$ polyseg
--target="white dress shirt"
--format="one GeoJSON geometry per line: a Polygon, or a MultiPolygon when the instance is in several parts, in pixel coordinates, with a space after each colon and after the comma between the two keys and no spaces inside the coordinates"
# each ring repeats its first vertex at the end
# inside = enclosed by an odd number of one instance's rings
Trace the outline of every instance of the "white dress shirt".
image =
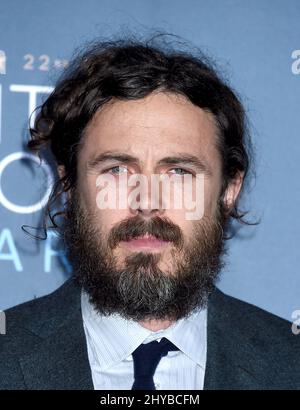
{"type": "Polygon", "coordinates": [[[88,354],[94,388],[96,390],[131,390],[134,380],[134,370],[132,352],[142,343],[146,343],[166,337],[181,350],[171,351],[160,360],[154,375],[155,390],[199,390],[203,388],[206,363],[207,341],[207,309],[200,309],[187,318],[179,320],[166,329],[154,332],[145,328],[133,320],[126,320],[117,314],[105,317],[99,314],[90,303],[86,293],[82,291],[81,300],[83,323],[86,337],[88,354]]]}

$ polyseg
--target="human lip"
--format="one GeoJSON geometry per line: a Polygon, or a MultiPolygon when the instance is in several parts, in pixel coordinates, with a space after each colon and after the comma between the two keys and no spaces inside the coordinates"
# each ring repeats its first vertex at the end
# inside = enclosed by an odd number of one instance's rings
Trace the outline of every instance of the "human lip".
{"type": "Polygon", "coordinates": [[[131,239],[127,241],[122,241],[122,243],[126,245],[128,247],[134,249],[138,248],[153,249],[160,249],[167,245],[170,242],[159,239],[154,236],[150,235],[144,235],[137,238],[131,239]]]}

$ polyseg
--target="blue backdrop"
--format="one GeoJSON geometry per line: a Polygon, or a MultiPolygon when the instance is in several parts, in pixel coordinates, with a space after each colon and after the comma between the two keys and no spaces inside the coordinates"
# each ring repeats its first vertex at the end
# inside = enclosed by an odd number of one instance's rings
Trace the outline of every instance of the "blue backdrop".
{"type": "Polygon", "coordinates": [[[299,216],[300,204],[300,142],[299,138],[300,122],[299,108],[300,80],[300,1],[295,0],[85,0],[43,1],[39,0],[3,0],[0,5],[0,245],[0,309],[4,309],[55,290],[69,275],[67,268],[62,268],[63,255],[53,246],[53,236],[49,236],[47,241],[38,243],[28,237],[21,229],[21,224],[38,225],[41,210],[51,185],[51,173],[46,165],[40,167],[22,151],[28,136],[26,130],[29,114],[50,92],[58,75],[71,56],[74,49],[94,37],[114,35],[129,31],[147,36],[157,29],[177,34],[212,55],[243,99],[251,120],[253,137],[257,152],[257,180],[247,201],[253,216],[262,218],[262,223],[257,227],[245,228],[237,238],[231,241],[228,262],[218,287],[229,294],[250,302],[289,320],[293,311],[300,308],[299,242],[300,222],[299,216]]]}

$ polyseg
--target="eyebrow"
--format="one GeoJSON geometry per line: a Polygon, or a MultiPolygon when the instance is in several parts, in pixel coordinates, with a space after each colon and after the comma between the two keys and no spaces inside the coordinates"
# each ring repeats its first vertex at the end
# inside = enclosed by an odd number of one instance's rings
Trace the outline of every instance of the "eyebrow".
{"type": "MultiPolygon", "coordinates": [[[[165,157],[159,160],[157,164],[158,166],[167,165],[184,165],[194,167],[198,169],[201,172],[208,175],[208,176],[212,176],[212,171],[206,161],[200,157],[185,153],[176,155],[165,157]]],[[[92,169],[106,162],[111,161],[121,162],[126,164],[130,164],[134,163],[137,164],[140,162],[139,159],[129,154],[127,154],[120,152],[108,151],[98,155],[87,163],[87,167],[92,169]]]]}
{"type": "Polygon", "coordinates": [[[188,154],[180,154],[178,155],[165,157],[158,161],[158,165],[185,165],[197,168],[200,171],[210,176],[212,175],[212,171],[210,167],[208,165],[205,160],[196,156],[188,154]]]}
{"type": "Polygon", "coordinates": [[[87,167],[90,168],[94,168],[103,163],[109,161],[116,161],[124,163],[137,163],[139,162],[137,158],[132,156],[128,154],[117,152],[108,151],[98,155],[87,163],[87,167]]]}

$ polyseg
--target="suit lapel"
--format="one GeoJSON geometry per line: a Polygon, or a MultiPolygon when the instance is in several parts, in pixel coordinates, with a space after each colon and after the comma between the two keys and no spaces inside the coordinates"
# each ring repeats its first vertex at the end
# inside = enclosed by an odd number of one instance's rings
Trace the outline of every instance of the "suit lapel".
{"type": "MultiPolygon", "coordinates": [[[[29,389],[93,389],[93,385],[88,356],[81,312],[80,291],[70,280],[56,297],[55,302],[64,301],[39,329],[28,329],[31,333],[37,335],[32,352],[21,357],[19,361],[23,373],[25,385],[29,389]]],[[[207,356],[204,389],[268,389],[281,378],[275,363],[265,355],[263,349],[255,350],[251,341],[259,338],[254,329],[239,326],[245,320],[232,304],[229,298],[216,288],[209,301],[208,308],[207,335],[207,356]]]]}
{"type": "MultiPolygon", "coordinates": [[[[91,375],[81,313],[80,296],[80,289],[76,287],[71,282],[64,285],[66,289],[60,297],[66,297],[66,310],[62,311],[58,314],[54,324],[49,325],[52,329],[51,333],[45,337],[40,337],[39,342],[35,344],[32,352],[20,358],[19,360],[27,389],[93,389],[93,385],[91,375]],[[68,297],[71,292],[73,297],[68,297]]],[[[45,323],[44,328],[47,327],[45,323]]]]}
{"type": "Polygon", "coordinates": [[[248,356],[248,362],[241,351],[238,350],[242,348],[239,344],[231,343],[222,329],[216,327],[216,328],[208,330],[208,340],[206,369],[205,374],[204,389],[214,390],[217,389],[255,389],[260,384],[251,368],[250,363],[256,361],[248,356]],[[233,348],[233,344],[235,344],[235,351],[233,348]]]}
{"type": "Polygon", "coordinates": [[[210,299],[208,306],[207,341],[207,359],[205,376],[204,389],[266,389],[273,385],[274,381],[271,375],[276,373],[274,366],[270,359],[254,349],[250,339],[256,337],[252,328],[247,328],[247,332],[242,332],[240,324],[243,319],[238,312],[232,309],[229,298],[216,288],[210,299]]]}

